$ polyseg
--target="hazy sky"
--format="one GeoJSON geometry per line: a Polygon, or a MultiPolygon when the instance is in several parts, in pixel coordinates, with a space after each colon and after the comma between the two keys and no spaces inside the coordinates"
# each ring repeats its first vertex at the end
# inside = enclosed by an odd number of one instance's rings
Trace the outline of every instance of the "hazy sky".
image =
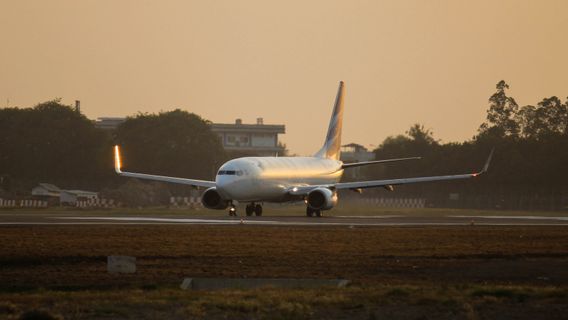
{"type": "Polygon", "coordinates": [[[315,152],[323,141],[338,82],[345,80],[346,92],[343,141],[377,146],[389,135],[403,133],[412,123],[419,122],[432,129],[436,137],[445,141],[461,141],[471,138],[484,118],[488,99],[499,80],[504,79],[512,86],[510,92],[521,105],[534,104],[544,97],[556,95],[565,100],[568,95],[568,1],[457,1],[378,1],[266,1],[155,1],[85,0],[51,1],[0,0],[0,106],[29,106],[58,97],[70,105],[77,99],[82,100],[82,110],[88,117],[121,116],[179,108],[194,112],[214,122],[233,122],[236,117],[249,124],[262,116],[266,123],[285,123],[287,132],[282,138],[292,152],[305,155],[315,152]]]}

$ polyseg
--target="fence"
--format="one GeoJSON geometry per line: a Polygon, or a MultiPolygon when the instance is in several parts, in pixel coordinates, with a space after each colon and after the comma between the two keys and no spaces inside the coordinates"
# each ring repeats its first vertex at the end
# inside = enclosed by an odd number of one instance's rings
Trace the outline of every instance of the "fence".
{"type": "Polygon", "coordinates": [[[117,205],[115,205],[115,201],[112,199],[100,199],[96,199],[82,200],[78,200],[76,203],[76,207],[81,208],[113,208],[117,205]]]}
{"type": "Polygon", "coordinates": [[[568,210],[568,196],[545,196],[535,195],[531,196],[523,195],[476,195],[450,194],[450,196],[432,196],[428,197],[428,207],[435,207],[457,208],[478,209],[507,210],[532,211],[534,210],[547,211],[557,211],[568,210]]]}
{"type": "Polygon", "coordinates": [[[35,200],[26,200],[0,199],[0,208],[18,208],[16,207],[23,208],[46,208],[48,207],[48,203],[47,201],[35,200]]]}
{"type": "Polygon", "coordinates": [[[170,200],[170,206],[175,207],[201,208],[202,206],[201,199],[198,197],[171,197],[170,200]]]}
{"type": "Polygon", "coordinates": [[[387,193],[382,190],[372,190],[367,190],[362,194],[356,194],[350,191],[341,193],[339,198],[341,202],[347,202],[354,205],[361,204],[366,204],[375,206],[394,207],[413,207],[413,201],[420,200],[417,208],[427,207],[430,208],[447,208],[470,209],[495,210],[540,211],[568,211],[568,190],[561,193],[551,194],[533,193],[517,194],[513,192],[509,193],[492,193],[482,194],[470,192],[453,193],[451,192],[435,192],[427,190],[423,192],[405,192],[402,190],[397,190],[393,193],[387,193]]]}
{"type": "Polygon", "coordinates": [[[396,208],[424,208],[426,205],[426,199],[422,198],[386,198],[382,197],[370,198],[354,198],[350,197],[345,199],[345,202],[352,204],[371,206],[375,207],[396,208]]]}

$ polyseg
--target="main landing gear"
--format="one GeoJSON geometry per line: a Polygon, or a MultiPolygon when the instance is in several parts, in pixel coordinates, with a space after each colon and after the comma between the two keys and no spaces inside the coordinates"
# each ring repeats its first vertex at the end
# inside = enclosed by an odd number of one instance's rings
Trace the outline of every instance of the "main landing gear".
{"type": "Polygon", "coordinates": [[[317,210],[310,208],[312,207],[307,206],[306,209],[306,216],[309,217],[313,217],[314,215],[318,217],[322,217],[323,215],[321,210],[317,210]]]}
{"type": "MultiPolygon", "coordinates": [[[[251,216],[254,214],[257,216],[262,216],[263,209],[261,204],[260,204],[251,203],[246,205],[245,211],[247,216],[251,216]]],[[[229,216],[237,216],[237,209],[235,205],[231,203],[229,206],[229,216]]]]}
{"type": "Polygon", "coordinates": [[[257,216],[262,216],[263,207],[259,204],[251,203],[247,205],[245,210],[247,216],[252,216],[253,214],[253,213],[257,216]]]}

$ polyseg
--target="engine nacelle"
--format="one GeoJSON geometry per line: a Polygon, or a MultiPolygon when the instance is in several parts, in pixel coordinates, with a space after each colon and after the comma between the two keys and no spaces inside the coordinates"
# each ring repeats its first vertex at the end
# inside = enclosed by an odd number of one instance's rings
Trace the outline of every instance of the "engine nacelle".
{"type": "Polygon", "coordinates": [[[219,193],[216,189],[216,187],[214,187],[207,189],[203,194],[201,200],[202,203],[206,208],[211,209],[222,210],[227,208],[229,204],[229,201],[223,199],[219,193]]]}
{"type": "Polygon", "coordinates": [[[310,208],[316,210],[328,210],[332,208],[337,202],[337,194],[329,189],[321,187],[323,188],[317,188],[309,192],[307,198],[307,203],[310,208]]]}

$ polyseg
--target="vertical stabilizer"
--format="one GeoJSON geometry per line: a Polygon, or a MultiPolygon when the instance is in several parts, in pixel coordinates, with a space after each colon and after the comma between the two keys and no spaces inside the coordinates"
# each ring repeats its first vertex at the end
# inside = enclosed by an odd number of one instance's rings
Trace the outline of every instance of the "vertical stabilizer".
{"type": "Polygon", "coordinates": [[[340,154],[341,141],[342,125],[343,116],[344,96],[344,85],[343,81],[340,81],[338,90],[326,137],[323,147],[315,154],[315,157],[326,158],[330,159],[339,160],[340,154]]]}

